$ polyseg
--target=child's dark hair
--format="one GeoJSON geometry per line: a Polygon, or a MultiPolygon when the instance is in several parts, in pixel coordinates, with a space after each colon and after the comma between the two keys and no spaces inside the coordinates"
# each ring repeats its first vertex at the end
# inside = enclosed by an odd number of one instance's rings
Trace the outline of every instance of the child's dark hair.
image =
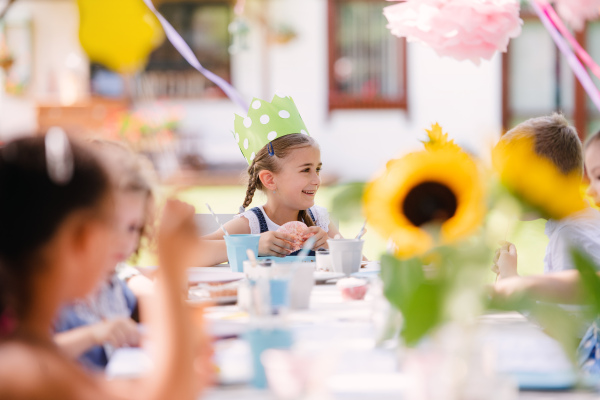
{"type": "Polygon", "coordinates": [[[0,312],[7,310],[19,317],[28,311],[31,279],[38,269],[44,266],[39,254],[44,245],[50,241],[67,217],[77,210],[95,210],[110,192],[110,181],[102,165],[89,149],[73,141],[68,142],[72,159],[72,173],[67,182],[57,183],[50,178],[46,157],[47,152],[44,137],[32,137],[13,141],[0,149],[0,312]]]}
{"type": "MultiPolygon", "coordinates": [[[[266,170],[275,173],[279,172],[280,168],[279,160],[284,158],[294,149],[312,146],[317,146],[316,141],[309,136],[304,134],[290,134],[277,138],[271,142],[274,155],[270,156],[267,149],[268,146],[263,147],[256,155],[254,160],[247,170],[249,178],[246,196],[243,204],[243,208],[248,207],[251,203],[256,189],[261,190],[265,189],[259,177],[259,171],[266,170]]],[[[298,216],[298,221],[304,222],[308,226],[314,226],[314,222],[306,210],[300,210],[298,216]]]]}

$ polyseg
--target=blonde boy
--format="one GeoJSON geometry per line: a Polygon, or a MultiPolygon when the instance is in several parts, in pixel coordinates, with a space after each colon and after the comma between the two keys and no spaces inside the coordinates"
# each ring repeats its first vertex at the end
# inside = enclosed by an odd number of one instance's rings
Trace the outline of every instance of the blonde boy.
{"type": "MultiPolygon", "coordinates": [[[[533,138],[535,145],[535,151],[538,155],[551,161],[565,175],[576,173],[583,177],[583,159],[582,146],[576,131],[561,114],[555,114],[531,119],[518,125],[503,136],[502,141],[521,140],[525,138],[533,138]]],[[[573,269],[574,267],[569,250],[572,246],[576,246],[590,255],[597,265],[600,265],[600,212],[588,206],[583,210],[560,220],[549,219],[546,225],[545,232],[549,239],[544,260],[544,272],[547,273],[573,269]]],[[[511,245],[504,251],[500,251],[496,267],[501,279],[517,275],[517,255],[515,245],[511,245]]],[[[528,173],[525,163],[524,175],[528,173]]],[[[556,196],[562,196],[557,191],[556,196]]]]}

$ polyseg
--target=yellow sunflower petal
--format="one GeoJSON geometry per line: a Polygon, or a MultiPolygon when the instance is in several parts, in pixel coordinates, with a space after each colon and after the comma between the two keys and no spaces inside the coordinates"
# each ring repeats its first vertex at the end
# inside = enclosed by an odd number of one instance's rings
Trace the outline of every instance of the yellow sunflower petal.
{"type": "Polygon", "coordinates": [[[493,155],[494,169],[499,173],[502,183],[516,196],[530,206],[541,212],[543,216],[556,219],[561,219],[586,207],[580,188],[582,176],[577,172],[565,175],[549,160],[536,154],[533,139],[527,138],[520,138],[509,141],[502,141],[494,148],[493,155]]]}
{"type": "Polygon", "coordinates": [[[426,150],[431,151],[444,148],[448,149],[452,149],[456,151],[463,151],[459,146],[455,144],[453,140],[449,139],[447,133],[443,133],[442,127],[437,123],[432,125],[431,130],[426,130],[429,140],[424,142],[424,146],[426,150]]]}

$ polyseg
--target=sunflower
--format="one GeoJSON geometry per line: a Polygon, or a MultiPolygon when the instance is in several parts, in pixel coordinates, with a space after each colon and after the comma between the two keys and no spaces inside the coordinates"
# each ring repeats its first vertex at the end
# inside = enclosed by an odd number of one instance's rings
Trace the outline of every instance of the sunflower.
{"type": "Polygon", "coordinates": [[[427,151],[414,152],[388,163],[386,171],[367,185],[363,199],[366,216],[374,228],[386,238],[391,238],[396,248],[396,255],[402,259],[423,254],[436,244],[453,242],[466,237],[478,228],[485,212],[483,183],[477,164],[465,152],[457,151],[458,145],[435,148],[427,151]]]}
{"type": "Polygon", "coordinates": [[[581,192],[582,176],[577,170],[569,174],[562,173],[549,159],[539,156],[535,151],[533,138],[522,137],[517,139],[500,141],[493,150],[493,159],[494,169],[499,173],[501,181],[509,191],[528,206],[533,208],[546,218],[562,219],[587,207],[581,192]]]}
{"type": "Polygon", "coordinates": [[[448,149],[452,149],[456,151],[463,151],[453,140],[448,138],[448,133],[443,133],[442,127],[437,123],[432,125],[431,130],[426,130],[428,137],[428,141],[423,141],[425,149],[430,151],[443,148],[448,149]]]}

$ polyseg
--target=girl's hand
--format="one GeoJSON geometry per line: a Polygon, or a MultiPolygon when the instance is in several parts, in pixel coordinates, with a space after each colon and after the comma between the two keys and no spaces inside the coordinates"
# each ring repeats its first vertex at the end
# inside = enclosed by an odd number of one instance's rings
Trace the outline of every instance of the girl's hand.
{"type": "Polygon", "coordinates": [[[259,242],[259,256],[267,256],[284,257],[288,255],[292,252],[292,243],[293,239],[290,234],[274,231],[269,231],[261,234],[259,242]]]}
{"type": "Polygon", "coordinates": [[[122,317],[103,321],[97,324],[93,331],[94,337],[96,344],[100,345],[108,343],[114,347],[117,348],[128,346],[138,346],[140,342],[140,335],[137,324],[130,318],[126,317],[122,317]]]}
{"type": "Polygon", "coordinates": [[[320,248],[328,248],[327,240],[329,239],[327,232],[325,232],[322,228],[315,226],[310,226],[307,231],[307,235],[310,234],[314,234],[315,239],[315,243],[312,250],[316,250],[320,248]]]}

